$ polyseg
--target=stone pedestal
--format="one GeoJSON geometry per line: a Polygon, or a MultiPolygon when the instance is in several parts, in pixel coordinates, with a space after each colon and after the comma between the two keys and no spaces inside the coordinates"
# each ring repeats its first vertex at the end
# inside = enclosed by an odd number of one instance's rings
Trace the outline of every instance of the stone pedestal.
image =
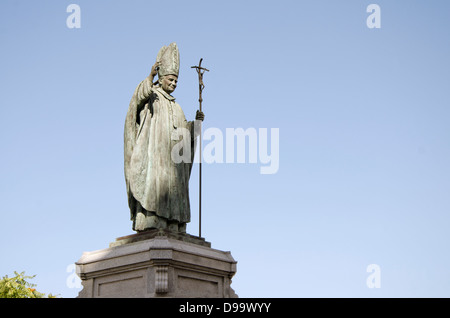
{"type": "Polygon", "coordinates": [[[185,234],[173,233],[166,231],[156,230],[119,238],[106,249],[84,253],[76,264],[78,274],[82,281],[83,288],[78,295],[79,298],[118,297],[213,297],[223,298],[237,297],[230,285],[231,279],[236,272],[236,262],[230,253],[210,248],[210,243],[201,238],[185,234]]]}

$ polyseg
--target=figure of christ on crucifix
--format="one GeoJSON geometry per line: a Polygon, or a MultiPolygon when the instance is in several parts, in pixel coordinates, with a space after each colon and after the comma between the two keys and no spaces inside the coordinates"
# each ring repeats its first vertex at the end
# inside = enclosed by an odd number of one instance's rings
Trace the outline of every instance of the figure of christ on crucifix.
{"type": "Polygon", "coordinates": [[[189,181],[195,149],[195,141],[198,131],[194,126],[204,120],[204,115],[201,109],[197,111],[195,121],[187,121],[183,111],[172,95],[177,85],[180,64],[178,46],[174,43],[161,48],[149,76],[138,85],[131,99],[125,122],[124,143],[125,179],[133,230],[140,232],[153,229],[167,229],[174,232],[186,233],[186,225],[190,220],[189,181]],[[179,140],[173,140],[174,131],[178,129],[186,129],[190,131],[191,161],[176,163],[172,160],[171,153],[174,146],[179,140]],[[158,81],[154,83],[154,78],[158,74],[158,81]]]}

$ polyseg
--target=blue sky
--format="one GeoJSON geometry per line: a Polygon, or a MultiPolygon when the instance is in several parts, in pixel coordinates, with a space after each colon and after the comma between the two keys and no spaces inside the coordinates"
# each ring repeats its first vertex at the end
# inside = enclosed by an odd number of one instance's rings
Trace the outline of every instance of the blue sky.
{"type": "MultiPolygon", "coordinates": [[[[279,128],[279,171],[273,175],[259,174],[261,163],[203,164],[202,235],[217,249],[231,251],[238,264],[232,286],[240,297],[450,297],[450,258],[448,254],[450,215],[450,92],[449,2],[441,1],[172,1],[170,7],[163,1],[2,1],[0,5],[0,141],[2,152],[0,160],[0,276],[11,275],[14,270],[36,275],[37,290],[74,298],[79,290],[67,286],[67,267],[77,261],[83,252],[106,248],[115,238],[132,233],[123,174],[123,124],[133,90],[149,73],[160,47],[176,41],[181,53],[180,83],[174,94],[189,120],[194,118],[198,103],[197,75],[191,68],[202,56],[210,72],[205,74],[204,109],[206,117],[204,128],[260,128],[279,128]],[[73,2],[81,7],[81,29],[68,29],[66,7],[73,2]],[[381,7],[381,29],[368,29],[366,7],[373,2],[381,7]],[[381,288],[368,288],[366,267],[372,263],[380,266],[381,288]]],[[[196,164],[190,181],[192,219],[187,232],[198,235],[198,168],[196,164]]]]}

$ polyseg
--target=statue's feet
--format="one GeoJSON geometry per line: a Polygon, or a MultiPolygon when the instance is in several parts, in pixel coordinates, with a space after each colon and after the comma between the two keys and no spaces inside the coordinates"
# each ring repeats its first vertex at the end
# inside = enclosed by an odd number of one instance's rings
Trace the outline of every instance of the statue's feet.
{"type": "Polygon", "coordinates": [[[163,230],[167,230],[176,233],[186,233],[186,223],[180,223],[177,221],[170,221],[165,218],[157,216],[154,212],[148,211],[139,211],[136,215],[135,219],[133,221],[133,230],[140,232],[154,229],[163,230]]]}
{"type": "Polygon", "coordinates": [[[157,217],[154,213],[150,212],[147,211],[146,213],[138,212],[134,224],[133,229],[137,231],[143,231],[153,229],[166,229],[167,227],[167,220],[163,218],[157,217]]]}
{"type": "Polygon", "coordinates": [[[163,229],[167,228],[167,220],[163,218],[162,218],[155,215],[147,217],[147,224],[146,229],[163,229]]]}
{"type": "Polygon", "coordinates": [[[179,233],[186,233],[186,223],[171,222],[169,223],[168,224],[167,229],[172,232],[179,233]]]}
{"type": "Polygon", "coordinates": [[[172,232],[178,232],[178,223],[176,222],[170,222],[167,227],[168,230],[172,232]]]}

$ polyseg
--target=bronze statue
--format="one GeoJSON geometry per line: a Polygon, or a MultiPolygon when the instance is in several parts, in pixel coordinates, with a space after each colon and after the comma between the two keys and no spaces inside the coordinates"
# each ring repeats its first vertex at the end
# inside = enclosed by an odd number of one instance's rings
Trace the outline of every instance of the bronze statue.
{"type": "Polygon", "coordinates": [[[204,120],[203,112],[197,111],[195,121],[187,121],[180,106],[172,95],[177,85],[179,70],[179,51],[175,42],[161,48],[149,76],[138,85],[131,99],[125,122],[124,143],[125,175],[129,206],[134,230],[139,232],[151,229],[166,229],[176,232],[186,233],[186,225],[190,220],[189,181],[196,144],[195,141],[198,130],[194,129],[197,123],[204,120]],[[173,137],[176,129],[186,129],[190,131],[191,161],[176,163],[171,158],[172,147],[180,141],[173,137]],[[159,80],[153,83],[156,74],[159,80]]]}

